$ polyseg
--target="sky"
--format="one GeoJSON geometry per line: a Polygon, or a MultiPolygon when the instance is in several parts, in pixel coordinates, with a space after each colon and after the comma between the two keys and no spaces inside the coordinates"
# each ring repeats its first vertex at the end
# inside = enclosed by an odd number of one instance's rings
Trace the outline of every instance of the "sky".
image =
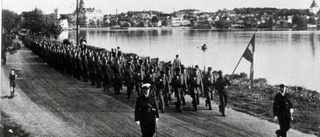
{"type": "MultiPolygon", "coordinates": [[[[214,12],[220,9],[230,9],[248,7],[264,7],[285,8],[289,9],[293,8],[298,9],[305,9],[309,8],[313,0],[84,0],[85,7],[95,7],[96,9],[100,9],[106,14],[115,14],[117,8],[118,13],[130,11],[155,10],[167,13],[184,9],[197,9],[203,12],[214,12]]],[[[59,14],[71,13],[75,10],[76,6],[76,0],[1,0],[1,5],[2,9],[8,9],[15,12],[19,14],[23,11],[31,11],[36,7],[41,10],[48,14],[53,12],[55,8],[59,8],[59,14]]],[[[320,0],[316,0],[316,4],[320,4],[320,0]]]]}

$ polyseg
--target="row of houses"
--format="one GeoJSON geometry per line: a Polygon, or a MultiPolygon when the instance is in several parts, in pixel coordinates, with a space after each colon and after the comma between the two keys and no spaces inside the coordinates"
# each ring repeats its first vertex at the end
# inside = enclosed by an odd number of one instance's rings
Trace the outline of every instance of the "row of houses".
{"type": "MultiPolygon", "coordinates": [[[[112,27],[116,26],[129,27],[170,27],[189,26],[201,28],[202,27],[209,27],[213,26],[224,27],[252,27],[273,25],[283,27],[292,27],[292,23],[293,15],[283,16],[276,16],[273,14],[263,13],[265,14],[238,14],[233,10],[220,10],[216,12],[202,12],[196,9],[186,9],[178,11],[171,13],[164,13],[157,11],[129,11],[126,13],[115,14],[113,15],[109,14],[105,15],[100,9],[90,8],[85,8],[83,0],[81,0],[79,8],[79,23],[80,27],[112,27]]],[[[62,21],[64,27],[75,26],[75,22],[76,14],[72,13],[65,16],[68,16],[68,18],[62,21]]],[[[310,12],[314,12],[318,10],[314,0],[310,8],[310,12]]],[[[306,19],[312,18],[317,21],[313,24],[317,24],[319,18],[316,16],[310,16],[304,15],[306,19]]]]}

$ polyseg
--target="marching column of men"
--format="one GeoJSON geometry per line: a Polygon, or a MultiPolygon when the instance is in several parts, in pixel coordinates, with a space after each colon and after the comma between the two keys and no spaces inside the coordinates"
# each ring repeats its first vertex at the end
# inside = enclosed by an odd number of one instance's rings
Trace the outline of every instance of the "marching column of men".
{"type": "Polygon", "coordinates": [[[131,94],[135,91],[138,96],[142,95],[142,85],[146,83],[150,83],[150,92],[157,101],[157,105],[162,112],[164,112],[164,108],[169,106],[169,102],[172,96],[176,97],[175,107],[178,112],[182,112],[182,106],[186,105],[185,96],[188,92],[192,98],[192,105],[195,111],[197,111],[197,107],[200,103],[199,97],[204,93],[206,98],[205,105],[209,107],[212,111],[211,99],[212,100],[215,89],[219,91],[220,100],[222,100],[219,109],[222,114],[225,115],[224,108],[227,103],[227,97],[225,89],[229,82],[228,80],[222,76],[222,72],[218,71],[220,75],[219,79],[209,66],[207,73],[205,74],[201,71],[197,65],[193,68],[185,68],[182,64],[177,54],[172,65],[170,60],[168,63],[161,63],[157,60],[153,60],[148,57],[144,59],[138,56],[128,55],[121,53],[120,48],[112,49],[111,52],[99,50],[93,48],[89,48],[86,44],[87,41],[83,39],[80,42],[80,46],[73,46],[71,42],[65,41],[63,43],[45,39],[38,37],[27,36],[24,41],[25,45],[46,62],[50,66],[61,72],[62,74],[76,78],[85,82],[90,82],[92,86],[96,86],[98,88],[103,88],[104,91],[109,91],[109,87],[113,87],[115,95],[119,95],[123,85],[127,86],[127,98],[130,99],[131,94]]]}

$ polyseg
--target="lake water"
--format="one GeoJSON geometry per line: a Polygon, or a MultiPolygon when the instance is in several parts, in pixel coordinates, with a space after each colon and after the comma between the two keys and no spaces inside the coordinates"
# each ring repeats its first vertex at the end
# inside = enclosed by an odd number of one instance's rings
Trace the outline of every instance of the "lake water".
{"type": "MultiPolygon", "coordinates": [[[[201,68],[211,66],[215,70],[223,70],[225,74],[231,74],[254,33],[254,31],[227,31],[205,30],[196,30],[184,28],[170,28],[168,29],[138,30],[121,31],[83,30],[80,31],[80,37],[86,38],[89,45],[110,49],[119,46],[123,52],[137,53],[144,56],[158,57],[162,60],[168,61],[174,59],[176,54],[179,54],[183,64],[189,66],[198,64],[201,68]],[[204,44],[208,45],[208,50],[204,52],[198,47],[204,44]]],[[[266,78],[269,84],[277,84],[285,82],[289,85],[294,85],[303,86],[313,90],[320,91],[320,31],[257,31],[255,45],[256,45],[254,69],[255,71],[255,78],[266,78]]],[[[245,72],[249,75],[250,67],[250,63],[243,58],[235,73],[245,72]]],[[[64,31],[59,38],[64,38],[75,39],[75,31],[64,31]]]]}

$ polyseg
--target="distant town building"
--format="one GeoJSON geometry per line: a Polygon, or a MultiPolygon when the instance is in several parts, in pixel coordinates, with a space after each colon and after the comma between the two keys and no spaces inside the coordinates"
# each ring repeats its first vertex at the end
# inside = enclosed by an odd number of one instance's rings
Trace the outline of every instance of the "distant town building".
{"type": "Polygon", "coordinates": [[[173,27],[186,26],[190,25],[190,21],[186,20],[181,17],[179,18],[174,18],[173,16],[171,23],[173,27]]]}
{"type": "Polygon", "coordinates": [[[99,8],[98,10],[93,7],[94,8],[85,8],[85,6],[83,0],[80,0],[79,7],[79,25],[82,27],[100,27],[102,25],[104,16],[104,14],[99,8]]]}
{"type": "Polygon", "coordinates": [[[309,10],[311,10],[309,11],[315,14],[319,11],[320,8],[318,6],[315,1],[316,0],[313,0],[312,4],[311,5],[309,10]]]}
{"type": "Polygon", "coordinates": [[[176,12],[174,12],[175,16],[179,18],[186,16],[194,16],[192,17],[198,16],[196,15],[200,13],[200,10],[194,9],[183,9],[185,10],[180,10],[176,12]]]}

